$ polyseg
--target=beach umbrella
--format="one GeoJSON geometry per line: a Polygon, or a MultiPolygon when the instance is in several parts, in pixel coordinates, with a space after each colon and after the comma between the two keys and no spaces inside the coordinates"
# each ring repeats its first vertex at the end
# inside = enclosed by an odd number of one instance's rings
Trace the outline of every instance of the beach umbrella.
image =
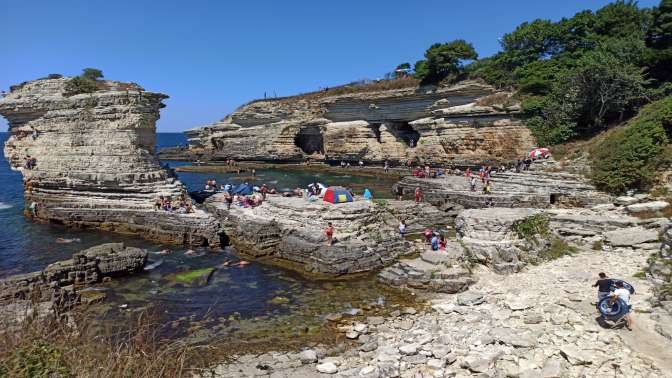
{"type": "Polygon", "coordinates": [[[550,155],[550,152],[548,148],[535,148],[530,152],[528,156],[531,158],[533,158],[546,157],[550,155]]]}
{"type": "Polygon", "coordinates": [[[327,188],[323,199],[325,202],[329,202],[335,204],[346,202],[352,202],[353,200],[352,195],[343,187],[332,186],[327,188]]]}

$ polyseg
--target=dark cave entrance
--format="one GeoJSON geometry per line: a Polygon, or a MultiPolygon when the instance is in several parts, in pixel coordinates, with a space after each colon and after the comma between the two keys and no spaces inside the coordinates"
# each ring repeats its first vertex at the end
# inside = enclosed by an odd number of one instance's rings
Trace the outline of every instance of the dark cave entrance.
{"type": "Polygon", "coordinates": [[[380,142],[381,144],[381,133],[380,129],[381,125],[380,123],[371,123],[370,126],[375,137],[379,144],[380,142]]]}
{"type": "Polygon", "coordinates": [[[398,122],[388,122],[386,123],[388,131],[398,140],[403,141],[408,147],[413,148],[417,146],[420,138],[420,134],[416,130],[412,128],[408,122],[398,122]]]}
{"type": "Polygon", "coordinates": [[[322,133],[319,125],[308,125],[300,128],[299,133],[295,136],[294,141],[295,145],[301,149],[305,153],[310,155],[315,153],[322,154],[324,153],[324,142],[322,133]]]}

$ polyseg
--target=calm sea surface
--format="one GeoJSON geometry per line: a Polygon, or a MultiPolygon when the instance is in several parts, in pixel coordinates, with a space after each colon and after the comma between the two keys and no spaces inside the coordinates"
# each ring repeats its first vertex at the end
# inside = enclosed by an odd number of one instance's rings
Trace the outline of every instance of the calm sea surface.
{"type": "MultiPolygon", "coordinates": [[[[274,332],[281,329],[291,333],[295,328],[313,324],[319,327],[326,314],[390,299],[382,289],[373,284],[370,278],[337,284],[309,281],[292,272],[261,264],[254,263],[244,268],[218,268],[212,277],[210,284],[204,287],[186,287],[171,281],[171,274],[177,271],[213,267],[217,267],[226,260],[237,260],[234,254],[227,249],[216,251],[200,249],[195,257],[185,256],[186,248],[155,244],[138,238],[97,231],[72,230],[62,226],[36,223],[23,216],[22,182],[20,173],[10,170],[7,162],[3,157],[0,161],[0,265],[0,277],[38,270],[55,261],[69,258],[73,252],[104,242],[118,242],[149,249],[151,261],[161,263],[156,269],[130,277],[117,279],[101,288],[108,294],[102,307],[112,313],[130,311],[159,306],[170,322],[199,321],[230,332],[274,332]],[[69,244],[58,244],[54,241],[60,237],[78,240],[69,244]],[[155,253],[165,248],[172,250],[170,255],[159,255],[155,253]]],[[[200,189],[207,178],[214,177],[220,182],[228,181],[235,184],[244,181],[259,183],[265,182],[280,189],[306,185],[316,178],[321,181],[341,185],[366,185],[366,180],[381,180],[357,178],[346,175],[316,175],[309,173],[259,170],[255,178],[223,174],[179,173],[179,178],[192,190],[200,189]]],[[[168,147],[186,143],[184,136],[178,133],[159,133],[156,148],[168,147]]],[[[0,133],[0,141],[3,145],[9,133],[0,133]]],[[[172,167],[187,164],[169,161],[172,167]]]]}

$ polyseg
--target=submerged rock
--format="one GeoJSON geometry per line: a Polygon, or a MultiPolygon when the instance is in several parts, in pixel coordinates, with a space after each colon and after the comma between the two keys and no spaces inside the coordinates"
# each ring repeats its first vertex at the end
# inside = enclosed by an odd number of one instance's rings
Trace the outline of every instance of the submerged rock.
{"type": "Polygon", "coordinates": [[[200,269],[191,270],[170,274],[165,278],[172,284],[178,284],[191,287],[202,287],[208,285],[209,281],[216,269],[214,268],[204,268],[200,269]]]}
{"type": "Polygon", "coordinates": [[[169,170],[163,168],[155,154],[156,136],[155,124],[166,95],[144,91],[139,85],[110,81],[98,81],[98,90],[92,93],[69,95],[64,92],[68,78],[34,80],[12,87],[10,92],[0,99],[0,114],[8,119],[11,136],[5,143],[4,154],[13,170],[19,171],[24,176],[26,215],[39,219],[80,227],[93,227],[116,232],[138,234],[148,239],[178,244],[219,245],[218,225],[214,218],[199,210],[189,214],[153,210],[154,201],[161,195],[172,198],[175,204],[186,188],[169,170]]]}

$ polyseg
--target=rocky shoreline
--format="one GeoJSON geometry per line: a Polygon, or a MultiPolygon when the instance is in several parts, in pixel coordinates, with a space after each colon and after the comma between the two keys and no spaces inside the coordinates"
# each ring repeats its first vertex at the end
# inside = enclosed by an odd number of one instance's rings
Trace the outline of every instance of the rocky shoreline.
{"type": "Polygon", "coordinates": [[[12,324],[18,324],[25,318],[34,316],[41,318],[66,313],[72,306],[82,303],[94,303],[104,299],[104,294],[98,293],[83,293],[78,290],[83,287],[103,282],[110,279],[136,273],[142,270],[146,263],[148,255],[147,251],[133,247],[128,247],[121,243],[108,243],[92,247],[73,254],[72,259],[54,262],[41,271],[11,276],[0,280],[0,312],[5,320],[12,324]]]}
{"type": "Polygon", "coordinates": [[[635,377],[669,377],[672,370],[667,352],[670,341],[653,331],[650,299],[653,293],[647,281],[629,278],[645,265],[647,254],[640,251],[621,253],[616,260],[607,253],[583,249],[575,255],[562,258],[513,275],[503,276],[480,270],[478,283],[461,295],[430,294],[427,298],[433,309],[427,312],[399,311],[386,318],[373,317],[341,328],[353,341],[336,348],[313,347],[293,352],[270,352],[259,355],[234,355],[230,362],[201,373],[202,377],[236,377],[247,376],[280,378],[285,377],[456,377],[483,376],[554,377],[603,376],[609,375],[635,377]],[[618,272],[636,286],[639,293],[633,298],[636,323],[634,331],[604,328],[596,322],[595,292],[592,286],[597,271],[618,272]]]}

